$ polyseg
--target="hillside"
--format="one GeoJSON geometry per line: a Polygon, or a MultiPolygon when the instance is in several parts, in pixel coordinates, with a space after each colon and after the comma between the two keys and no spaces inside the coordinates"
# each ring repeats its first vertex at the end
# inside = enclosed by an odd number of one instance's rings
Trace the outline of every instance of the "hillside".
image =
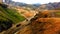
{"type": "MultiPolygon", "coordinates": [[[[60,18],[56,17],[51,15],[51,12],[57,12],[55,13],[59,12],[60,10],[48,10],[48,12],[46,11],[41,12],[35,16],[35,17],[30,20],[30,21],[31,22],[22,28],[18,30],[20,31],[16,31],[18,32],[15,34],[60,34],[60,18]]],[[[56,15],[57,15],[58,14],[56,14],[56,15]]]]}
{"type": "Polygon", "coordinates": [[[36,11],[34,10],[28,9],[30,8],[24,8],[20,7],[15,9],[19,11],[16,12],[18,12],[24,16],[24,17],[29,18],[35,15],[36,13],[36,11]]]}
{"type": "MultiPolygon", "coordinates": [[[[10,2],[5,2],[4,4],[0,4],[0,32],[5,31],[4,34],[60,34],[60,2],[57,2],[45,4],[40,4],[42,5],[38,4],[28,4],[17,2],[12,1],[10,2]],[[5,5],[5,3],[6,3],[6,4],[5,5]]],[[[9,1],[10,0],[8,0],[8,1],[9,1]]]]}
{"type": "Polygon", "coordinates": [[[4,30],[6,30],[10,28],[11,26],[12,28],[12,24],[15,24],[24,20],[26,19],[16,11],[18,10],[13,9],[6,7],[8,6],[4,4],[0,4],[0,32],[4,30]]]}
{"type": "Polygon", "coordinates": [[[42,4],[40,5],[38,9],[43,10],[60,10],[60,2],[54,2],[54,3],[42,4]]]}
{"type": "Polygon", "coordinates": [[[21,7],[30,8],[32,10],[38,9],[37,8],[41,5],[37,3],[35,4],[28,4],[20,2],[16,2],[11,0],[8,0],[6,3],[6,1],[2,3],[4,3],[10,5],[17,7],[17,6],[21,7]]]}

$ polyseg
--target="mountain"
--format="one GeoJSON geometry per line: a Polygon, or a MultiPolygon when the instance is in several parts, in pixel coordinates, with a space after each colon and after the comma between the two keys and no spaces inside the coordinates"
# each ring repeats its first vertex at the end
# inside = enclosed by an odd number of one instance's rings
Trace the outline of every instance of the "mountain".
{"type": "MultiPolygon", "coordinates": [[[[47,6],[48,7],[51,7],[52,10],[52,8],[55,9],[60,8],[60,2],[57,2],[53,3],[48,3],[47,6]]],[[[49,9],[50,9],[50,8],[49,8],[49,9]]]]}
{"type": "Polygon", "coordinates": [[[38,7],[40,6],[40,3],[36,3],[31,5],[38,7]]]}
{"type": "Polygon", "coordinates": [[[53,3],[43,4],[42,3],[38,9],[43,10],[47,10],[45,9],[49,10],[60,9],[60,2],[55,2],[53,3]]]}
{"type": "Polygon", "coordinates": [[[35,4],[28,4],[20,2],[15,2],[11,0],[7,1],[6,3],[6,1],[3,3],[9,4],[13,6],[25,7],[26,8],[35,9],[39,7],[41,5],[37,3],[35,4]]]}

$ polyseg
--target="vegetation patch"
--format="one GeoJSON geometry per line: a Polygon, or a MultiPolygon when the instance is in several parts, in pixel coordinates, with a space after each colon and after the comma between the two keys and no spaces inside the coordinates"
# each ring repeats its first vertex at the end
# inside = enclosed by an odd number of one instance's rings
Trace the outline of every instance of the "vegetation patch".
{"type": "Polygon", "coordinates": [[[0,32],[4,30],[10,29],[9,28],[13,25],[11,24],[15,24],[24,20],[25,20],[25,18],[17,12],[17,10],[9,8],[6,7],[8,6],[4,4],[0,4],[0,32]]]}

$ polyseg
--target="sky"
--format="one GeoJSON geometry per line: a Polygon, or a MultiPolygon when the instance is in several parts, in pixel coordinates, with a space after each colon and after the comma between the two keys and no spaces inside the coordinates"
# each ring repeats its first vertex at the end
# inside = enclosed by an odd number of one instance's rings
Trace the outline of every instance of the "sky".
{"type": "Polygon", "coordinates": [[[16,2],[21,2],[29,4],[36,4],[34,3],[45,4],[50,2],[54,3],[52,2],[60,2],[60,0],[12,0],[16,2]]]}

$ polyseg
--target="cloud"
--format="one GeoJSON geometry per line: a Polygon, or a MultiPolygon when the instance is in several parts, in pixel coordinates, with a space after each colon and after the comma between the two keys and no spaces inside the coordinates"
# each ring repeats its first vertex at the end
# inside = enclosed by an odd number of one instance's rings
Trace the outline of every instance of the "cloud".
{"type": "Polygon", "coordinates": [[[29,4],[39,3],[43,4],[51,2],[60,2],[60,0],[12,0],[18,2],[23,2],[29,4]]]}

